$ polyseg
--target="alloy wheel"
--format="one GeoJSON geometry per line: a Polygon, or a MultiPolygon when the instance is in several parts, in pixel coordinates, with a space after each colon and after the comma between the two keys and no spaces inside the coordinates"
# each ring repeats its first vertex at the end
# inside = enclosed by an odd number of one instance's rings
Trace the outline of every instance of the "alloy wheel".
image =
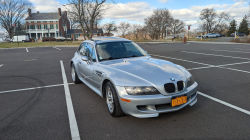
{"type": "Polygon", "coordinates": [[[106,88],[106,99],[108,107],[110,113],[113,113],[114,109],[114,103],[113,94],[110,87],[108,85],[106,88]]]}

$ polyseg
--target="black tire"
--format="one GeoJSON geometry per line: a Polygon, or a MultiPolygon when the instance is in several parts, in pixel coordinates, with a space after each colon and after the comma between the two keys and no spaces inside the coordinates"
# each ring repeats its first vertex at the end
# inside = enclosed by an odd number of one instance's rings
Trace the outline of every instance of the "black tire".
{"type": "Polygon", "coordinates": [[[79,84],[83,82],[79,79],[79,78],[75,70],[74,64],[72,62],[71,67],[71,71],[72,69],[71,73],[72,79],[75,84],[79,84]],[[74,79],[72,74],[74,70],[75,75],[74,73],[74,77],[75,77],[74,79]]]}
{"type": "Polygon", "coordinates": [[[125,115],[122,110],[120,105],[117,93],[112,83],[111,82],[107,82],[105,86],[106,104],[107,103],[108,110],[111,116],[114,117],[120,117],[125,115]],[[107,88],[110,88],[111,92],[112,90],[113,99],[114,107],[113,105],[114,109],[113,107],[113,112],[110,111],[108,106],[107,99],[108,98],[107,95],[107,88]]]}

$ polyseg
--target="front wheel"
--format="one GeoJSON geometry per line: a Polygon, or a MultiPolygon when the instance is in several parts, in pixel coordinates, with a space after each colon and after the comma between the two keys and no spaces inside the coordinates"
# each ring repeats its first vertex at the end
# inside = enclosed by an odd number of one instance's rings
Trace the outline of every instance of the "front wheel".
{"type": "Polygon", "coordinates": [[[124,114],[121,108],[119,101],[118,96],[114,87],[112,83],[111,82],[107,82],[106,86],[105,87],[106,97],[106,101],[109,112],[111,116],[115,117],[119,117],[124,115],[124,114]]]}

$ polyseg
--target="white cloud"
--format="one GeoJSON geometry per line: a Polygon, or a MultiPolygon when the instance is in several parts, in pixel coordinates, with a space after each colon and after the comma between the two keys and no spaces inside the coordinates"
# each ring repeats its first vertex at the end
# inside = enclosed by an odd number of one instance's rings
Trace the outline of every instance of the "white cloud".
{"type": "Polygon", "coordinates": [[[62,5],[59,1],[53,0],[30,0],[30,2],[31,2],[35,5],[35,9],[36,11],[32,11],[32,13],[37,11],[41,12],[57,12],[57,9],[62,7],[62,5]]]}
{"type": "Polygon", "coordinates": [[[169,1],[167,0],[159,0],[160,3],[167,3],[169,1]]]}
{"type": "Polygon", "coordinates": [[[104,18],[107,18],[113,20],[124,20],[124,19],[128,21],[134,21],[142,23],[144,22],[144,18],[145,18],[150,15],[151,15],[154,8],[155,7],[151,7],[149,3],[143,2],[131,2],[126,4],[120,3],[116,4],[112,7],[108,9],[105,13],[104,18]]]}
{"type": "MultiPolygon", "coordinates": [[[[189,8],[175,9],[169,9],[174,18],[179,19],[183,21],[187,24],[192,24],[192,30],[196,27],[198,27],[197,22],[199,18],[199,15],[202,9],[207,8],[213,8],[217,11],[219,12],[223,11],[228,12],[238,21],[238,24],[242,19],[244,15],[248,14],[249,9],[248,4],[245,0],[235,0],[235,4],[217,4],[205,5],[199,6],[195,5],[189,8]]],[[[146,17],[152,15],[153,11],[153,10],[157,8],[150,5],[149,3],[145,2],[130,2],[128,3],[119,3],[115,4],[110,8],[106,11],[103,17],[105,22],[106,21],[113,20],[117,22],[118,23],[121,21],[127,21],[131,23],[138,23],[143,24],[146,17]]],[[[62,5],[59,1],[55,0],[30,0],[36,6],[36,10],[42,12],[57,12],[57,8],[62,6],[62,5]]],[[[166,2],[169,0],[159,0],[159,2],[166,2]]]]}

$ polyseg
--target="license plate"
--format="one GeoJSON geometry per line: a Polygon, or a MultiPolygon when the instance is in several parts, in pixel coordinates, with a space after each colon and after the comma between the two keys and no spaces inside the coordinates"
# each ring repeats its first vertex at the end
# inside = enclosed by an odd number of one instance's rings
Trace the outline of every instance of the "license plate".
{"type": "Polygon", "coordinates": [[[180,96],[178,97],[174,97],[176,98],[172,99],[172,107],[177,106],[183,104],[187,102],[187,96],[180,96]]]}

